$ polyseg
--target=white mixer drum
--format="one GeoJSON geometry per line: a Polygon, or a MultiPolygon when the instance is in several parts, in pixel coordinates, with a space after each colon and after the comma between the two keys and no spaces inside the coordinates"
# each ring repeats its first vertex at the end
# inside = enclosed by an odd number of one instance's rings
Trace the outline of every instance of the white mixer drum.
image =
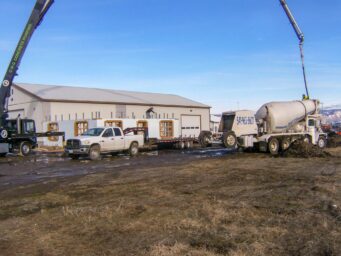
{"type": "Polygon", "coordinates": [[[262,120],[267,123],[267,128],[268,132],[273,133],[279,133],[286,132],[290,128],[304,119],[306,115],[315,114],[318,110],[318,101],[314,100],[305,100],[301,101],[277,102],[272,102],[265,104],[257,111],[256,115],[256,119],[259,123],[262,120]]]}

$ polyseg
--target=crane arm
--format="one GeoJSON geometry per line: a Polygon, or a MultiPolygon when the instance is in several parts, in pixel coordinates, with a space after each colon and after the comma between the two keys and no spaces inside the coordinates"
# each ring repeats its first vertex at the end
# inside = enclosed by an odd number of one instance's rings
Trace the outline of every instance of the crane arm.
{"type": "Polygon", "coordinates": [[[291,24],[301,44],[305,43],[304,42],[304,35],[297,23],[294,17],[285,0],[280,0],[280,2],[291,24]]]}
{"type": "Polygon", "coordinates": [[[301,57],[302,66],[304,82],[305,86],[306,94],[307,98],[309,98],[309,94],[307,82],[306,75],[304,60],[304,53],[303,49],[304,39],[304,35],[297,23],[292,13],[285,0],[280,0],[280,2],[291,24],[295,32],[297,37],[299,40],[299,45],[301,57]]]}
{"type": "Polygon", "coordinates": [[[2,127],[4,120],[7,116],[8,106],[8,99],[11,94],[11,88],[14,78],[17,74],[18,69],[22,58],[30,40],[35,30],[41,23],[45,15],[55,0],[37,0],[30,17],[21,36],[11,60],[6,72],[3,80],[1,84],[0,93],[0,127],[2,127]]]}

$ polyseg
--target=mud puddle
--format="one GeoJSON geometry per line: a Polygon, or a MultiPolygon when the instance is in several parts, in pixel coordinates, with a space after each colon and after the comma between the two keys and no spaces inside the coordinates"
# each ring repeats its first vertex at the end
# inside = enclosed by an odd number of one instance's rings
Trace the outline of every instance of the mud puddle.
{"type": "Polygon", "coordinates": [[[180,151],[178,150],[157,150],[141,152],[139,156],[135,157],[130,157],[129,155],[119,154],[116,156],[107,155],[103,156],[101,160],[97,161],[91,161],[85,157],[78,160],[72,160],[60,153],[41,153],[37,152],[35,155],[28,157],[22,157],[11,155],[0,160],[0,190],[15,186],[57,179],[62,179],[77,176],[82,176],[95,173],[104,172],[116,172],[129,169],[138,171],[143,168],[159,167],[183,164],[203,158],[210,158],[221,157],[233,153],[232,151],[222,148],[209,148],[205,149],[197,149],[180,151]]]}

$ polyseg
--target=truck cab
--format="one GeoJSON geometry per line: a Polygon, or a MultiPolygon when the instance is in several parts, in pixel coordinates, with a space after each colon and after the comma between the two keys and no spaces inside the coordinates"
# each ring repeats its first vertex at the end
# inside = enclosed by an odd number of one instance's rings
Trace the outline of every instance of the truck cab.
{"type": "Polygon", "coordinates": [[[135,135],[130,133],[125,135],[120,127],[96,127],[88,130],[80,136],[75,137],[67,140],[65,151],[71,159],[77,159],[81,156],[88,156],[91,160],[95,160],[99,159],[100,155],[103,154],[109,153],[113,154],[117,152],[128,151],[131,156],[134,156],[138,154],[140,148],[144,146],[144,135],[135,135]]]}
{"type": "Polygon", "coordinates": [[[0,143],[8,145],[9,146],[3,147],[0,151],[0,153],[4,155],[5,154],[17,150],[23,155],[27,155],[32,151],[30,150],[37,146],[37,137],[35,136],[36,132],[35,121],[31,119],[22,119],[19,118],[15,119],[9,119],[4,122],[5,126],[1,129],[0,138],[0,143]]]}

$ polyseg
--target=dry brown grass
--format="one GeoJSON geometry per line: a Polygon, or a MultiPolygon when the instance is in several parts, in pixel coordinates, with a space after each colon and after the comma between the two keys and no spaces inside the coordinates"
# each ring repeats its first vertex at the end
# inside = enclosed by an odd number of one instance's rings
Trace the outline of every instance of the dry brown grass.
{"type": "Polygon", "coordinates": [[[109,173],[105,174],[89,175],[70,183],[62,182],[48,193],[31,185],[33,193],[20,196],[21,187],[14,188],[10,198],[0,197],[0,252],[5,255],[160,255],[168,256],[175,255],[201,256],[222,255],[240,256],[251,255],[341,255],[341,162],[340,158],[306,159],[273,158],[259,154],[247,154],[217,159],[200,160],[186,165],[146,169],[122,172],[118,175],[109,173]]]}

